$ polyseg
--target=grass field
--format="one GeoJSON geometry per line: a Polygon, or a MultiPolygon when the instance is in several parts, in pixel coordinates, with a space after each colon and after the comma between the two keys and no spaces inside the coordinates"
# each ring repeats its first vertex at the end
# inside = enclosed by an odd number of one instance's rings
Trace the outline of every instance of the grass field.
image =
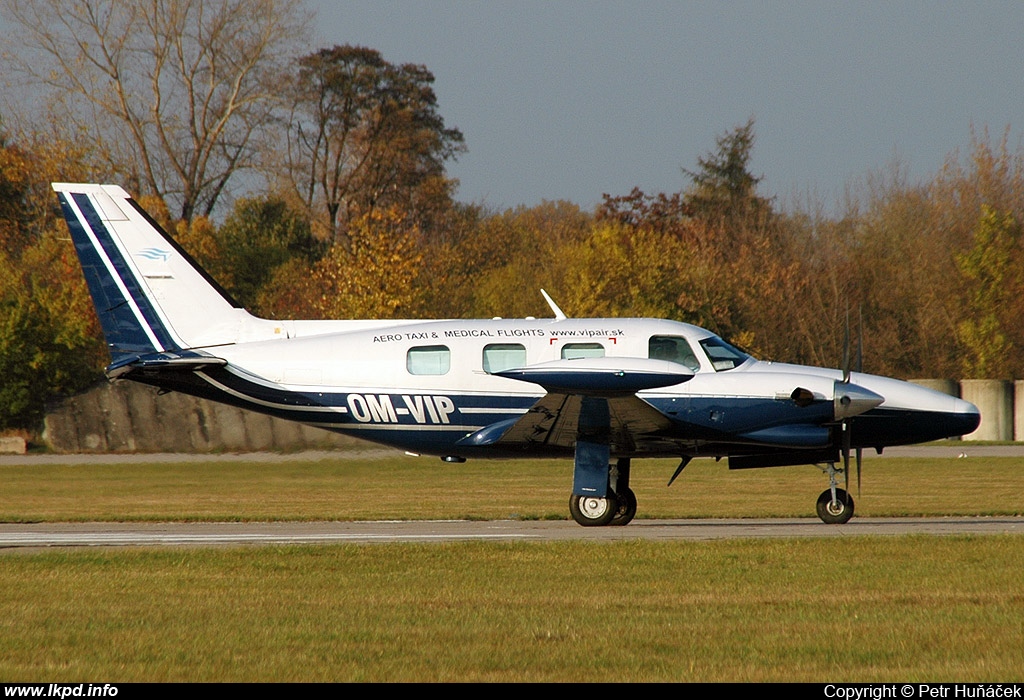
{"type": "MultiPolygon", "coordinates": [[[[1024,536],[908,537],[692,542],[379,544],[323,546],[78,550],[11,553],[0,557],[0,680],[54,682],[201,681],[1023,681],[1024,672],[1024,536]]],[[[564,462],[483,462],[449,466],[432,459],[395,459],[274,464],[206,463],[168,465],[3,467],[1,519],[6,521],[444,518],[564,518],[572,467],[564,462]]],[[[814,499],[827,482],[813,467],[730,473],[720,463],[697,461],[667,490],[672,463],[638,462],[633,470],[641,517],[811,516],[814,499]]],[[[1024,511],[1022,459],[894,460],[867,460],[860,515],[1019,514],[1024,511]]]]}
{"type": "MultiPolygon", "coordinates": [[[[319,520],[474,518],[478,519],[566,519],[572,479],[572,461],[471,461],[464,464],[446,464],[435,458],[397,457],[270,463],[202,462],[171,464],[1,466],[0,521],[319,520]]],[[[724,462],[702,459],[693,461],[670,488],[665,488],[676,462],[663,460],[636,460],[631,483],[639,499],[639,518],[736,517],[814,517],[814,501],[829,483],[817,468],[809,466],[729,472],[724,462]]],[[[1024,515],[1024,458],[908,459],[887,458],[865,460],[863,494],[855,499],[860,516],[985,515],[1024,515]]]]}

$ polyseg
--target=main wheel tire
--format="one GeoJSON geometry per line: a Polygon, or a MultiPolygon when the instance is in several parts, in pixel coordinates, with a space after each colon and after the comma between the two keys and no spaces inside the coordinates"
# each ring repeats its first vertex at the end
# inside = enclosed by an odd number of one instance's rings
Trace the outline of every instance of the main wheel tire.
{"type": "Polygon", "coordinates": [[[570,497],[570,512],[574,520],[579,524],[586,527],[608,525],[616,515],[618,511],[618,502],[613,493],[609,493],[607,497],[601,498],[589,496],[581,496],[574,494],[570,497]]]}
{"type": "Polygon", "coordinates": [[[850,520],[854,512],[854,501],[844,489],[836,489],[836,503],[833,505],[831,489],[824,491],[817,499],[816,509],[818,517],[826,524],[844,524],[850,520]]]}
{"type": "Polygon", "coordinates": [[[628,524],[635,517],[637,510],[637,500],[634,492],[627,487],[624,491],[616,494],[618,502],[618,507],[616,512],[610,523],[613,526],[623,526],[628,524]]]}

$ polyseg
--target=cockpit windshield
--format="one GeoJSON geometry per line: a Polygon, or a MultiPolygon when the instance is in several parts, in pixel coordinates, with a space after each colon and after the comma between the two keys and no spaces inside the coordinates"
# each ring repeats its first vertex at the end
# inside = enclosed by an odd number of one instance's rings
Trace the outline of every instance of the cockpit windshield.
{"type": "Polygon", "coordinates": [[[716,371],[726,371],[736,368],[748,360],[750,356],[717,337],[711,337],[700,341],[701,346],[704,350],[716,371]]]}

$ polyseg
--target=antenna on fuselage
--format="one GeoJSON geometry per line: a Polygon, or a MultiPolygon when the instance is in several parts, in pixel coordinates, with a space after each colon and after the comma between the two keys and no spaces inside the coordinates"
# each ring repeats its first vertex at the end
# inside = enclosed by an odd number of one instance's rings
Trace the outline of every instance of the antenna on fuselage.
{"type": "Polygon", "coordinates": [[[540,291],[544,298],[555,315],[556,320],[564,320],[568,318],[564,313],[543,288],[540,291]]]}

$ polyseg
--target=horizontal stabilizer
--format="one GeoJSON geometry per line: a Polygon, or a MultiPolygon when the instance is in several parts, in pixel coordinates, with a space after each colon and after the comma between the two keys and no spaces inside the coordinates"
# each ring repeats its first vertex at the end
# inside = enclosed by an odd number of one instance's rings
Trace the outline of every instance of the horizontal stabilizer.
{"type": "Polygon", "coordinates": [[[538,384],[547,391],[553,393],[608,397],[632,395],[639,391],[676,385],[692,379],[694,375],[690,369],[682,365],[666,361],[640,358],[600,357],[552,361],[524,367],[495,372],[497,376],[538,384]]]}
{"type": "Polygon", "coordinates": [[[194,371],[227,365],[227,361],[221,358],[200,355],[193,353],[155,353],[148,355],[123,359],[110,365],[106,369],[106,375],[113,379],[135,371],[157,372],[162,371],[194,371]]]}

